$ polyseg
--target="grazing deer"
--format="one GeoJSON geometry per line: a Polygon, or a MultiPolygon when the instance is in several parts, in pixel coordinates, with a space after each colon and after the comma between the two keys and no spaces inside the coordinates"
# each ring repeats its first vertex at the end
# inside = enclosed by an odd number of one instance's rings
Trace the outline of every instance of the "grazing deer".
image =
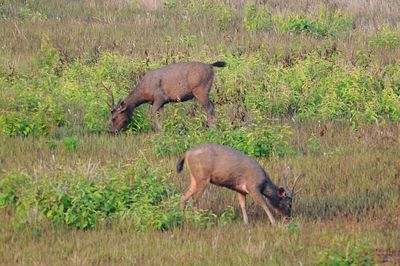
{"type": "Polygon", "coordinates": [[[269,176],[255,160],[248,156],[226,146],[213,144],[204,144],[187,151],[177,163],[177,173],[181,172],[185,161],[190,172],[191,183],[181,199],[181,206],[183,207],[190,197],[193,197],[196,208],[198,205],[199,199],[203,193],[207,184],[209,183],[228,188],[237,192],[239,202],[243,216],[244,223],[248,225],[248,217],[246,211],[246,195],[249,194],[253,199],[267,214],[272,224],[275,224],[275,220],[267,205],[266,200],[276,209],[278,213],[288,219],[291,215],[292,201],[294,194],[294,188],[300,176],[295,177],[292,191],[287,189],[287,178],[290,168],[288,168],[283,179],[283,187],[278,187],[270,180],[269,176]]]}
{"type": "Polygon", "coordinates": [[[207,64],[199,62],[191,62],[177,63],[149,71],[129,94],[124,100],[120,99],[115,107],[112,91],[106,87],[110,94],[111,98],[111,104],[109,104],[112,116],[111,133],[116,134],[122,128],[126,127],[131,120],[134,109],[140,105],[146,103],[152,104],[152,111],[153,121],[157,129],[162,128],[157,118],[157,113],[162,110],[164,105],[171,102],[187,101],[195,97],[207,111],[207,126],[210,127],[214,114],[214,106],[209,97],[209,93],[213,82],[214,74],[213,67],[224,67],[227,63],[220,61],[211,64],[207,64]]]}

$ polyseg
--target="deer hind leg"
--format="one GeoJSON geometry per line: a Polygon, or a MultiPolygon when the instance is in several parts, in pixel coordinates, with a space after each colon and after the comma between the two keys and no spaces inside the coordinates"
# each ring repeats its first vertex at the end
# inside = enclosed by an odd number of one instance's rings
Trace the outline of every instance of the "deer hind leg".
{"type": "Polygon", "coordinates": [[[182,198],[181,202],[185,203],[192,196],[194,201],[194,205],[197,209],[199,206],[199,200],[202,195],[203,194],[206,187],[210,180],[207,173],[205,173],[203,168],[200,165],[196,164],[191,164],[190,158],[187,158],[187,167],[189,171],[191,179],[191,184],[188,190],[187,190],[182,198]]]}
{"type": "Polygon", "coordinates": [[[270,211],[266,203],[266,201],[264,197],[261,193],[260,191],[256,190],[250,192],[250,195],[257,204],[264,210],[268,217],[272,225],[273,223],[273,226],[276,222],[274,217],[270,211]]]}
{"type": "Polygon", "coordinates": [[[207,113],[207,126],[209,129],[212,125],[212,123],[215,113],[214,105],[210,99],[208,93],[200,93],[200,95],[196,95],[195,93],[195,96],[198,100],[204,109],[206,109],[207,113]]]}
{"type": "Polygon", "coordinates": [[[245,224],[247,225],[248,223],[248,218],[246,210],[246,195],[239,192],[237,192],[239,202],[239,206],[240,205],[243,217],[244,223],[245,224]]]}
{"type": "Polygon", "coordinates": [[[203,180],[197,183],[197,187],[193,195],[194,205],[197,208],[199,208],[199,201],[205,190],[206,186],[208,182],[207,182],[203,180]]]}
{"type": "Polygon", "coordinates": [[[194,178],[191,174],[191,182],[190,186],[189,186],[184,194],[181,198],[181,208],[183,208],[184,207],[186,203],[189,199],[195,193],[196,189],[196,183],[194,178]]]}
{"type": "Polygon", "coordinates": [[[215,110],[214,105],[210,99],[209,97],[209,93],[211,88],[213,79],[211,79],[204,85],[202,85],[198,87],[193,91],[193,95],[195,96],[202,106],[207,112],[207,127],[210,128],[212,124],[213,118],[214,120],[215,110]]]}

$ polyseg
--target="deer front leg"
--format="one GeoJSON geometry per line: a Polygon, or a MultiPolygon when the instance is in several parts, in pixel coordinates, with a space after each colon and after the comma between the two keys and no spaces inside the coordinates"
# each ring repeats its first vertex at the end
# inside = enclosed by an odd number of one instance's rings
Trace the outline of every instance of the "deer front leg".
{"type": "Polygon", "coordinates": [[[238,198],[242,213],[244,222],[247,226],[248,222],[248,218],[246,210],[246,195],[243,194],[239,192],[237,192],[238,198]]]}
{"type": "Polygon", "coordinates": [[[266,213],[271,223],[272,224],[274,225],[276,223],[273,215],[268,208],[268,207],[264,198],[260,191],[257,190],[255,191],[250,192],[250,195],[253,199],[266,213]]]}

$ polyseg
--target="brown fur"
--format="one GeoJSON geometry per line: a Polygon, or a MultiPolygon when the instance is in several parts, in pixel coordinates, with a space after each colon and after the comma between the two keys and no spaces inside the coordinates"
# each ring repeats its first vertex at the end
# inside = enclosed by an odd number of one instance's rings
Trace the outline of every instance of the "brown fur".
{"type": "Polygon", "coordinates": [[[197,207],[199,199],[203,193],[207,184],[210,183],[228,188],[237,192],[238,197],[243,216],[244,222],[246,225],[248,221],[245,204],[246,195],[249,194],[253,199],[267,214],[272,224],[274,224],[275,220],[266,203],[266,199],[279,213],[287,218],[291,216],[291,205],[292,199],[289,193],[282,188],[277,186],[270,180],[269,176],[255,160],[248,156],[226,146],[213,144],[204,144],[187,151],[183,157],[178,161],[177,168],[178,173],[182,170],[185,160],[190,173],[191,183],[187,190],[182,197],[181,202],[183,207],[190,197],[194,197],[193,198],[197,207]]]}
{"type": "Polygon", "coordinates": [[[211,126],[212,121],[214,114],[214,106],[209,97],[209,93],[213,82],[214,74],[213,67],[225,67],[225,62],[216,62],[212,64],[206,64],[199,62],[185,62],[172,64],[161,68],[149,71],[142,79],[138,85],[128,95],[125,100],[120,100],[116,109],[112,109],[112,121],[111,132],[114,134],[127,125],[131,119],[134,109],[138,106],[144,103],[148,103],[152,104],[152,112],[153,120],[157,129],[161,129],[161,125],[158,121],[156,115],[163,107],[166,103],[175,102],[186,101],[195,97],[207,111],[207,125],[211,126]]]}

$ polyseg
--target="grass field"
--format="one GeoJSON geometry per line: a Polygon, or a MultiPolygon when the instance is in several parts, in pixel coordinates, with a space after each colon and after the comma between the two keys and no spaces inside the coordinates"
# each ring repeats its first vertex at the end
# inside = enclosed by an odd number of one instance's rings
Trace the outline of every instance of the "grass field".
{"type": "Polygon", "coordinates": [[[392,1],[344,1],[338,0],[252,1],[104,1],[6,0],[0,2],[0,179],[0,264],[51,265],[123,264],[152,265],[400,265],[400,36],[400,4],[392,1]],[[291,165],[295,174],[303,173],[304,177],[300,182],[301,191],[294,200],[293,220],[273,226],[259,207],[249,200],[248,209],[250,225],[244,226],[235,192],[210,185],[203,196],[198,211],[190,204],[183,210],[179,208],[179,199],[189,183],[188,170],[179,175],[175,171],[178,158],[187,149],[203,142],[214,142],[231,146],[254,157],[272,177],[273,181],[279,183],[286,167],[291,165]],[[113,88],[115,96],[125,96],[148,70],[174,62],[189,60],[212,62],[222,59],[228,63],[226,68],[216,70],[216,79],[211,95],[216,107],[217,121],[213,129],[204,129],[205,112],[195,101],[168,105],[162,118],[164,127],[158,133],[152,130],[149,105],[140,106],[126,132],[114,137],[107,134],[110,117],[107,107],[108,96],[101,85],[102,81],[113,88]]]}
{"type": "MultiPolygon", "coordinates": [[[[135,226],[129,221],[106,225],[87,231],[72,229],[62,226],[54,226],[48,222],[36,222],[34,216],[29,224],[21,229],[16,229],[12,222],[15,210],[9,207],[1,209],[2,216],[1,239],[1,257],[4,264],[106,264],[110,263],[169,264],[181,263],[188,264],[307,264],[331,261],[331,257],[360,263],[361,259],[382,263],[396,264],[398,260],[399,240],[399,159],[400,143],[392,136],[398,136],[399,128],[393,127],[383,128],[371,127],[356,132],[330,124],[325,136],[317,138],[321,146],[317,150],[306,144],[310,136],[319,132],[316,126],[297,127],[290,141],[293,146],[303,150],[303,155],[273,160],[259,160],[275,181],[281,176],[286,163],[292,164],[296,172],[304,172],[305,176],[301,183],[302,191],[295,200],[294,218],[290,225],[281,223],[274,227],[270,225],[266,216],[253,202],[248,205],[251,225],[247,228],[243,225],[235,194],[225,189],[210,186],[201,200],[201,208],[210,209],[219,216],[227,205],[235,206],[236,219],[226,225],[222,223],[203,228],[190,225],[162,232],[152,230],[137,232],[135,226]]],[[[47,147],[45,138],[33,139],[15,139],[3,138],[1,143],[2,171],[17,169],[45,179],[59,178],[66,174],[93,179],[104,174],[106,168],[111,168],[115,171],[125,171],[144,155],[152,166],[167,172],[168,180],[180,194],[189,182],[186,171],[179,177],[173,172],[177,158],[157,158],[151,155],[151,148],[147,143],[148,134],[136,136],[122,136],[115,138],[104,136],[92,136],[82,137],[80,147],[73,153],[60,148],[52,152],[47,147]]]]}

